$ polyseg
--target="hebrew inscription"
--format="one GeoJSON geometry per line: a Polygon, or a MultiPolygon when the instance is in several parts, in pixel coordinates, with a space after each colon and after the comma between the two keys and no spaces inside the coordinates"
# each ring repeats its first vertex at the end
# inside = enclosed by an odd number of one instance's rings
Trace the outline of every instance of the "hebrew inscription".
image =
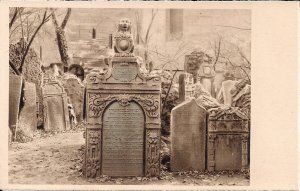
{"type": "Polygon", "coordinates": [[[122,105],[118,102],[113,102],[105,111],[103,117],[103,157],[102,174],[112,176],[144,176],[144,133],[145,119],[143,111],[140,106],[136,103],[131,101],[129,105],[122,105]]]}

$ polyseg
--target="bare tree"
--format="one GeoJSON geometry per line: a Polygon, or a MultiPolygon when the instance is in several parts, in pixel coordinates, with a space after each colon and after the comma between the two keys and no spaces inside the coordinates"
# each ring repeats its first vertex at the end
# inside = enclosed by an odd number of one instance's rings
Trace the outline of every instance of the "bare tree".
{"type": "Polygon", "coordinates": [[[251,67],[251,63],[250,60],[245,54],[241,47],[235,43],[231,43],[229,40],[222,36],[223,35],[218,34],[215,40],[211,43],[211,47],[213,54],[213,66],[216,71],[216,66],[219,64],[224,64],[228,67],[232,68],[233,71],[241,71],[242,73],[242,77],[244,77],[250,83],[251,74],[250,76],[251,67]]]}
{"type": "Polygon", "coordinates": [[[144,53],[144,59],[146,63],[149,61],[149,52],[148,48],[150,39],[151,37],[151,32],[150,34],[153,24],[153,23],[157,15],[158,11],[158,10],[151,9],[151,13],[149,25],[146,27],[146,31],[144,35],[142,33],[142,28],[140,14],[139,12],[136,12],[136,41],[138,44],[142,44],[144,48],[145,52],[144,53]]]}
{"type": "Polygon", "coordinates": [[[19,7],[15,8],[12,8],[10,21],[9,24],[10,34],[10,38],[11,38],[14,32],[19,30],[21,34],[17,33],[17,36],[22,39],[23,39],[24,43],[24,49],[21,56],[20,66],[17,70],[17,68],[14,64],[10,62],[10,65],[13,70],[18,74],[22,74],[24,64],[25,64],[26,57],[30,49],[32,44],[41,28],[43,27],[43,25],[49,21],[51,14],[46,7],[46,9],[17,8],[19,7]],[[33,20],[32,18],[33,15],[33,20]]]}
{"type": "Polygon", "coordinates": [[[69,66],[70,58],[68,54],[68,50],[67,41],[65,36],[65,32],[64,30],[66,26],[68,21],[71,14],[71,8],[69,8],[68,7],[67,12],[63,20],[61,25],[59,27],[58,21],[56,15],[54,11],[52,13],[52,18],[55,29],[56,35],[56,39],[60,55],[62,63],[63,63],[65,72],[67,71],[69,66]]]}

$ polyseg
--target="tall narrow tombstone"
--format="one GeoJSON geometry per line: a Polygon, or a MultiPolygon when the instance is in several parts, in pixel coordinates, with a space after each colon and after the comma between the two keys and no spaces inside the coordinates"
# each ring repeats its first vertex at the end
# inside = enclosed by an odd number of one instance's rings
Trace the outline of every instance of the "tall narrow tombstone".
{"type": "Polygon", "coordinates": [[[21,111],[20,112],[19,123],[18,127],[28,134],[28,135],[32,135],[33,131],[37,129],[37,116],[36,109],[37,111],[36,101],[36,88],[34,83],[25,82],[24,89],[24,106],[23,106],[21,111]]]}
{"type": "Polygon", "coordinates": [[[83,120],[83,109],[84,91],[84,86],[79,79],[79,78],[73,75],[67,75],[69,76],[65,79],[64,80],[64,85],[63,83],[66,92],[69,97],[70,97],[71,103],[73,105],[76,116],[76,120],[79,122],[83,120]]]}
{"type": "Polygon", "coordinates": [[[171,171],[183,171],[196,170],[198,171],[205,170],[206,136],[206,110],[202,106],[198,105],[195,99],[191,99],[182,103],[174,108],[171,113],[171,171]]]}
{"type": "Polygon", "coordinates": [[[131,32],[131,24],[129,20],[122,19],[119,24],[118,31],[114,37],[114,47],[115,55],[109,63],[108,69],[105,73],[100,69],[94,69],[86,77],[87,82],[86,91],[86,121],[87,125],[86,132],[85,169],[84,175],[88,178],[94,178],[101,175],[118,176],[159,176],[160,172],[160,98],[161,84],[159,76],[148,77],[141,74],[139,68],[136,58],[133,53],[133,38],[131,32]]]}
{"type": "Polygon", "coordinates": [[[45,131],[60,131],[69,130],[70,128],[69,114],[68,110],[67,101],[67,96],[65,91],[61,83],[54,78],[51,77],[49,78],[44,79],[44,83],[42,87],[43,98],[44,122],[44,127],[45,131]]]}
{"type": "Polygon", "coordinates": [[[19,115],[20,106],[21,96],[22,82],[22,78],[21,76],[13,75],[11,74],[9,77],[9,126],[12,131],[12,134],[15,135],[15,131],[17,126],[19,115]]]}

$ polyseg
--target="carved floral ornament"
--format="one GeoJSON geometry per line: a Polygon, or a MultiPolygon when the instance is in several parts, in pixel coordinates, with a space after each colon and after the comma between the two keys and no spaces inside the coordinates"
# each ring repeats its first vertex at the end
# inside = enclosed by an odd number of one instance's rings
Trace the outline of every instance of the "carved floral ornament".
{"type": "Polygon", "coordinates": [[[147,154],[147,159],[146,157],[147,162],[146,175],[149,176],[157,176],[159,173],[160,160],[159,149],[160,142],[159,139],[159,131],[147,131],[147,150],[146,148],[147,154]]]}
{"type": "Polygon", "coordinates": [[[90,94],[89,97],[89,106],[90,114],[89,112],[90,117],[97,117],[101,116],[104,110],[104,109],[110,102],[117,101],[121,106],[125,107],[129,105],[131,101],[135,101],[139,103],[143,108],[147,116],[154,118],[159,116],[158,110],[159,106],[159,100],[153,96],[149,95],[148,96],[132,95],[122,94],[124,95],[120,95],[114,96],[116,95],[111,95],[104,97],[103,97],[99,94],[90,94]]]}
{"type": "Polygon", "coordinates": [[[223,108],[217,107],[219,108],[213,108],[209,110],[208,109],[209,116],[209,120],[222,120],[229,121],[244,120],[248,120],[248,117],[237,107],[223,108]]]}

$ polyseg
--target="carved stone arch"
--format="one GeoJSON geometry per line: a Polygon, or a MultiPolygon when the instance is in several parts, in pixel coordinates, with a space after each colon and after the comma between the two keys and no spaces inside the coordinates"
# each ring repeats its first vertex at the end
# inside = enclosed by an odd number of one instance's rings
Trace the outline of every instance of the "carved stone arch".
{"type": "MultiPolygon", "coordinates": [[[[101,115],[101,123],[103,123],[103,117],[105,113],[105,112],[109,106],[116,102],[122,106],[124,107],[127,105],[123,105],[126,103],[121,103],[119,99],[118,98],[114,98],[106,102],[101,115]]],[[[147,122],[147,117],[145,109],[143,107],[140,102],[139,102],[135,100],[130,100],[129,102],[128,100],[128,105],[130,105],[132,103],[136,103],[140,108],[143,112],[144,117],[145,121],[145,125],[147,122]]],[[[146,126],[145,127],[146,129],[146,126]]]]}

